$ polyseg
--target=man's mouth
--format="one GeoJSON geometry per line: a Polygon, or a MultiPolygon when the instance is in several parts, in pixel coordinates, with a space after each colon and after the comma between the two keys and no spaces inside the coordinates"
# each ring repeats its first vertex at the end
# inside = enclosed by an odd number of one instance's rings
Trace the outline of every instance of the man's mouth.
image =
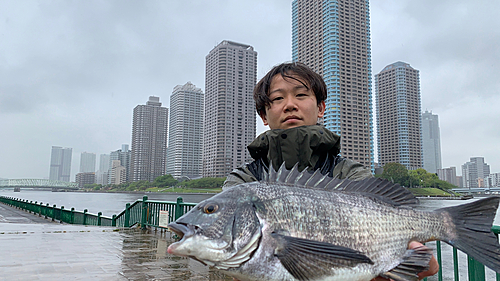
{"type": "Polygon", "coordinates": [[[287,116],[284,120],[283,122],[286,122],[290,120],[300,120],[300,118],[296,116],[287,116]]]}

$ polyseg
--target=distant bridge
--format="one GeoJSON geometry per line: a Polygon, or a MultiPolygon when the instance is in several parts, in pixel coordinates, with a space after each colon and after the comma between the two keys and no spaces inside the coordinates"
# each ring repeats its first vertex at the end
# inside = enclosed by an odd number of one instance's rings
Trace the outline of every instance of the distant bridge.
{"type": "Polygon", "coordinates": [[[14,189],[21,188],[50,188],[53,190],[74,190],[78,189],[77,184],[72,182],[68,182],[52,180],[44,179],[0,179],[0,188],[16,188],[14,189]]]}
{"type": "Polygon", "coordinates": [[[468,194],[473,193],[487,193],[496,192],[500,192],[500,187],[493,187],[489,188],[455,188],[451,190],[458,193],[464,193],[468,194]]]}

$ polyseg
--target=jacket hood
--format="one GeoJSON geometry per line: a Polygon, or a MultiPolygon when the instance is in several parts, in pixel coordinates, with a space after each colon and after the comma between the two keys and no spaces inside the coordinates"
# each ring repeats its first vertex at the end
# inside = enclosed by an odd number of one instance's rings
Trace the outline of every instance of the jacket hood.
{"type": "Polygon", "coordinates": [[[316,164],[320,159],[324,159],[329,154],[335,156],[340,153],[340,137],[327,129],[323,126],[319,125],[314,125],[310,126],[303,126],[286,129],[276,129],[267,131],[261,134],[247,147],[253,159],[262,159],[268,166],[271,159],[274,169],[279,168],[284,161],[287,169],[291,169],[298,162],[300,171],[307,167],[314,168],[316,164]]]}

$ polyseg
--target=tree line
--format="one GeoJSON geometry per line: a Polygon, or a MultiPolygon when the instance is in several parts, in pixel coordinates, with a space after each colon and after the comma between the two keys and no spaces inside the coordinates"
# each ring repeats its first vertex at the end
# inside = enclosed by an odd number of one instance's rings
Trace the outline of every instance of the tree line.
{"type": "Polygon", "coordinates": [[[374,175],[377,177],[383,178],[406,187],[433,187],[441,189],[448,190],[453,188],[457,188],[455,185],[439,179],[436,174],[427,172],[425,169],[420,168],[416,170],[408,170],[404,165],[397,163],[387,163],[384,167],[383,173],[380,175],[374,175]]]}
{"type": "Polygon", "coordinates": [[[171,175],[164,175],[158,177],[152,182],[146,181],[128,182],[116,185],[115,184],[103,185],[99,184],[85,185],[85,188],[96,190],[103,190],[126,191],[141,191],[145,190],[149,188],[186,188],[190,189],[203,188],[213,188],[222,187],[222,186],[226,178],[203,178],[191,180],[187,180],[181,181],[177,180],[171,175]]]}

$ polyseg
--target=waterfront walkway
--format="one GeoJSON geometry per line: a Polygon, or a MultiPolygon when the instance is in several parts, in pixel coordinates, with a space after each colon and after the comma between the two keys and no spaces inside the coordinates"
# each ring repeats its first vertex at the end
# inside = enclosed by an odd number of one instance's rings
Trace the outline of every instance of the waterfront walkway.
{"type": "Polygon", "coordinates": [[[1,204],[0,205],[0,280],[231,280],[233,279],[211,270],[194,260],[172,256],[166,252],[168,245],[173,242],[170,232],[143,231],[139,229],[120,229],[109,227],[102,227],[62,224],[1,204]]]}

